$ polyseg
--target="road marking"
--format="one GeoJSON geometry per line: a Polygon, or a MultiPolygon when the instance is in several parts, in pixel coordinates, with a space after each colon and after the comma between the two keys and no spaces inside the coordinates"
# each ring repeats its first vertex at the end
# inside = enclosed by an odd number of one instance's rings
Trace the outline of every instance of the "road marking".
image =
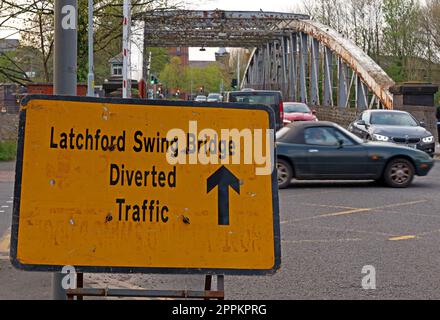
{"type": "MultiPolygon", "coordinates": [[[[290,197],[299,196],[309,196],[327,194],[333,193],[337,193],[339,191],[335,190],[329,190],[327,191],[317,191],[311,192],[297,193],[290,195],[289,194],[289,199],[290,197]]],[[[310,189],[304,188],[306,189],[301,189],[306,191],[308,190],[312,190],[309,188],[310,189]]]]}
{"type": "Polygon", "coordinates": [[[337,232],[356,233],[360,233],[374,235],[389,237],[392,237],[395,233],[394,234],[374,231],[359,230],[353,229],[341,229],[330,227],[322,226],[318,227],[321,229],[334,231],[337,232]]]}
{"type": "Polygon", "coordinates": [[[1,208],[8,208],[10,207],[6,205],[2,205],[4,206],[1,206],[1,208]]]}
{"type": "Polygon", "coordinates": [[[440,229],[436,229],[436,230],[427,231],[419,234],[416,236],[423,236],[432,234],[437,233],[439,233],[440,231],[440,229]]]}
{"type": "Polygon", "coordinates": [[[349,215],[355,213],[365,212],[373,210],[370,208],[360,208],[358,209],[353,209],[339,212],[327,214],[324,214],[317,217],[332,217],[345,215],[349,215]]]}
{"type": "Polygon", "coordinates": [[[411,202],[399,203],[388,205],[372,208],[375,209],[375,210],[378,209],[392,208],[397,207],[410,205],[422,203],[427,202],[429,201],[425,199],[422,200],[412,201],[411,202]]]}
{"type": "Polygon", "coordinates": [[[353,209],[339,212],[326,214],[299,219],[292,220],[292,222],[297,222],[310,220],[323,218],[339,216],[353,214],[353,213],[357,213],[370,211],[373,209],[367,208],[360,208],[358,209],[353,209]]]}
{"type": "Polygon", "coordinates": [[[11,235],[10,232],[10,228],[9,228],[4,235],[0,239],[0,253],[5,253],[9,254],[10,244],[10,239],[11,235]]]}
{"type": "Polygon", "coordinates": [[[321,243],[348,242],[361,241],[364,239],[358,238],[348,238],[346,239],[327,239],[307,240],[282,240],[282,243],[288,243],[292,244],[303,243],[321,243]]]}
{"type": "Polygon", "coordinates": [[[409,240],[417,238],[415,235],[408,235],[406,236],[402,236],[394,237],[387,239],[390,241],[396,241],[409,240]]]}
{"type": "Polygon", "coordinates": [[[13,201],[12,200],[8,200],[8,201],[5,202],[7,203],[13,203],[13,201]]]}
{"type": "Polygon", "coordinates": [[[300,219],[292,220],[292,222],[295,222],[304,221],[323,218],[349,215],[357,213],[371,212],[374,211],[388,208],[392,208],[411,205],[416,204],[427,202],[429,200],[423,199],[425,200],[420,200],[402,203],[399,203],[381,206],[377,207],[369,208],[351,208],[353,209],[338,212],[326,214],[300,219]]]}
{"type": "Polygon", "coordinates": [[[340,209],[344,209],[349,210],[357,209],[359,208],[343,206],[329,205],[316,204],[308,203],[300,203],[303,205],[315,207],[332,208],[340,209]]]}

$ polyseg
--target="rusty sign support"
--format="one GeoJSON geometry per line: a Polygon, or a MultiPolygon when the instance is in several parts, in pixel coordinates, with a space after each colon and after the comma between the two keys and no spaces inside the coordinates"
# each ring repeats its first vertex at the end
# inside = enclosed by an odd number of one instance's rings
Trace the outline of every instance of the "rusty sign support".
{"type": "Polygon", "coordinates": [[[224,288],[224,275],[216,275],[217,279],[217,286],[216,290],[212,290],[212,275],[205,275],[205,285],[203,291],[191,290],[151,290],[129,289],[96,288],[84,288],[78,284],[78,289],[71,289],[67,290],[67,299],[70,300],[78,299],[76,300],[81,300],[85,297],[108,297],[131,298],[173,298],[177,299],[181,298],[188,299],[197,299],[212,300],[210,299],[224,300],[225,295],[224,288]]]}

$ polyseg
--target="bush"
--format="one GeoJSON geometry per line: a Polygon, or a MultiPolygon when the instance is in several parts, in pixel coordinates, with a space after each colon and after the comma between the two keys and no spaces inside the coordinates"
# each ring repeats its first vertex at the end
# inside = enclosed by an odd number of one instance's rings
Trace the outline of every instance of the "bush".
{"type": "Polygon", "coordinates": [[[13,160],[16,158],[17,146],[16,142],[8,141],[0,141],[0,161],[8,161],[13,160]]]}

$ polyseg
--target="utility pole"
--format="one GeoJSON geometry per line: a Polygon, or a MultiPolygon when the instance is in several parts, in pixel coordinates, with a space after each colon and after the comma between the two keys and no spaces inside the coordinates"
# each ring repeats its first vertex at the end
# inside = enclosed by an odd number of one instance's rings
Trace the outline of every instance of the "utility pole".
{"type": "Polygon", "coordinates": [[[240,90],[240,52],[238,49],[237,60],[237,89],[240,90]]]}
{"type": "Polygon", "coordinates": [[[93,33],[93,0],[88,0],[88,60],[89,64],[88,81],[88,85],[87,96],[92,97],[96,96],[95,95],[94,88],[94,51],[93,44],[94,46],[93,33]]]}
{"type": "Polygon", "coordinates": [[[150,50],[149,55],[148,61],[147,72],[147,76],[146,80],[148,84],[150,81],[151,69],[152,53],[150,50]]]}
{"type": "MultiPolygon", "coordinates": [[[[77,35],[78,5],[77,0],[55,0],[55,4],[54,8],[55,14],[54,25],[55,23],[54,48],[54,95],[66,95],[75,96],[77,89],[77,35]]],[[[66,300],[67,298],[65,290],[62,287],[63,274],[59,273],[54,273],[52,278],[53,300],[66,300]]]]}
{"type": "Polygon", "coordinates": [[[131,53],[130,46],[130,40],[131,18],[131,7],[130,0],[124,0],[123,3],[123,71],[122,69],[123,77],[123,89],[122,87],[123,94],[123,98],[131,98],[131,70],[130,57],[131,53]]]}

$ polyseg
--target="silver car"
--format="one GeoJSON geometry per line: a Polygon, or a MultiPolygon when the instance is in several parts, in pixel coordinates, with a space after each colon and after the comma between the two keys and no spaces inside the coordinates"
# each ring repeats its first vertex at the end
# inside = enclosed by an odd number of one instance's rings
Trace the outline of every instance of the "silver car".
{"type": "Polygon", "coordinates": [[[210,93],[207,98],[207,101],[210,102],[221,102],[223,99],[222,95],[218,93],[210,93]]]}
{"type": "Polygon", "coordinates": [[[203,95],[198,95],[195,99],[196,102],[205,102],[207,101],[207,97],[203,95]]]}

